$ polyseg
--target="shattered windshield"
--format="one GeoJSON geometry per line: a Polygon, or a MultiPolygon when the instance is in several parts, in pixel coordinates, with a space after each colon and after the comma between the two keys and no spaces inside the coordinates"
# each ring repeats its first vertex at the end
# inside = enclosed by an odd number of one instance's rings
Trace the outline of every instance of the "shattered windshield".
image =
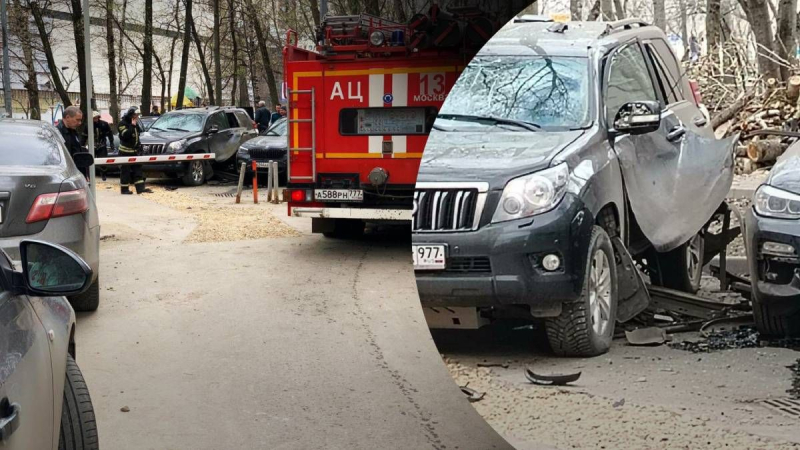
{"type": "Polygon", "coordinates": [[[169,130],[172,131],[176,131],[197,132],[202,130],[203,125],[204,115],[195,113],[171,113],[162,116],[151,125],[150,130],[163,131],[169,130]]]}
{"type": "MultiPolygon", "coordinates": [[[[530,124],[543,128],[582,128],[588,126],[590,122],[588,58],[576,57],[478,56],[468,65],[449,94],[438,117],[447,120],[447,126],[454,126],[454,121],[478,121],[482,118],[502,118],[530,124]]],[[[505,125],[495,119],[485,123],[495,125],[505,125]]]]}

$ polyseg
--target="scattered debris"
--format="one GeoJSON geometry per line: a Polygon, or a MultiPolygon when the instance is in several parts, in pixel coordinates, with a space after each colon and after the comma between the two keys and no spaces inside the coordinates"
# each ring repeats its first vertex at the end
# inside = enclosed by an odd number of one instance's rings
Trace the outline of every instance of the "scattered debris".
{"type": "Polygon", "coordinates": [[[647,378],[645,377],[641,377],[637,379],[636,382],[642,383],[647,382],[647,378]]]}
{"type": "Polygon", "coordinates": [[[581,376],[581,372],[570,374],[542,375],[534,373],[531,369],[527,368],[525,370],[525,376],[531,383],[539,385],[549,385],[562,386],[578,380],[581,376]]]}
{"type": "Polygon", "coordinates": [[[790,396],[796,399],[800,400],[800,358],[792,365],[786,367],[792,371],[793,375],[792,388],[786,391],[790,396]]]}
{"type": "Polygon", "coordinates": [[[104,235],[100,237],[100,241],[111,240],[115,239],[117,235],[113,234],[109,234],[111,235],[104,235]]]}
{"type": "Polygon", "coordinates": [[[623,398],[619,400],[613,403],[612,406],[614,408],[619,408],[625,405],[625,399],[623,398]]]}
{"type": "Polygon", "coordinates": [[[651,346],[663,344],[671,339],[664,329],[656,327],[649,327],[645,328],[641,328],[631,331],[625,331],[626,339],[630,345],[634,345],[651,346]]]}
{"type": "Polygon", "coordinates": [[[176,186],[165,186],[164,189],[168,191],[174,191],[178,190],[178,187],[176,186]]]}
{"type": "Polygon", "coordinates": [[[700,334],[707,339],[711,334],[729,331],[733,331],[743,326],[754,327],[754,320],[752,315],[744,315],[742,316],[729,317],[712,320],[704,324],[700,329],[700,334]]]}
{"type": "Polygon", "coordinates": [[[477,367],[484,367],[488,368],[493,367],[500,367],[505,369],[509,368],[510,365],[507,363],[501,363],[483,362],[479,362],[481,363],[477,363],[477,367]]]}
{"type": "Polygon", "coordinates": [[[130,408],[128,406],[124,406],[119,410],[122,412],[126,412],[126,413],[130,411],[130,408]]]}
{"type": "Polygon", "coordinates": [[[468,384],[464,386],[460,386],[461,391],[468,397],[468,402],[473,403],[481,400],[485,397],[485,392],[479,392],[473,389],[469,388],[468,384]]]}
{"type": "Polygon", "coordinates": [[[753,327],[746,326],[736,329],[709,333],[704,339],[699,340],[678,342],[669,344],[670,347],[695,353],[706,353],[719,350],[750,348],[756,348],[761,346],[758,331],[753,327]]]}

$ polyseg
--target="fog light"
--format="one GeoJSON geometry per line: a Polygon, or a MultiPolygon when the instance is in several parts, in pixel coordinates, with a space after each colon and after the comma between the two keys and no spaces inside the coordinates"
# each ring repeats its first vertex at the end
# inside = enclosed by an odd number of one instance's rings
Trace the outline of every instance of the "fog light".
{"type": "Polygon", "coordinates": [[[556,270],[560,268],[561,264],[560,258],[554,254],[548,254],[543,258],[542,263],[544,269],[551,272],[556,270]]]}
{"type": "Polygon", "coordinates": [[[795,249],[792,245],[786,244],[767,241],[762,244],[762,253],[776,256],[793,257],[795,256],[795,249]]]}
{"type": "Polygon", "coordinates": [[[385,36],[383,32],[379,31],[376,31],[371,34],[369,39],[371,44],[374,46],[378,47],[383,45],[385,41],[385,36]]]}

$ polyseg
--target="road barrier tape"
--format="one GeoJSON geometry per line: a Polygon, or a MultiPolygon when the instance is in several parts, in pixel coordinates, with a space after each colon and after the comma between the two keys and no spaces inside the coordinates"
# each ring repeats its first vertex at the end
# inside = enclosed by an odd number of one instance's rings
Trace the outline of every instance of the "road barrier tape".
{"type": "Polygon", "coordinates": [[[160,162],[173,162],[197,160],[215,160],[215,154],[189,154],[187,155],[155,155],[149,156],[123,157],[111,157],[95,158],[94,162],[95,166],[131,164],[159,163],[160,162]]]}

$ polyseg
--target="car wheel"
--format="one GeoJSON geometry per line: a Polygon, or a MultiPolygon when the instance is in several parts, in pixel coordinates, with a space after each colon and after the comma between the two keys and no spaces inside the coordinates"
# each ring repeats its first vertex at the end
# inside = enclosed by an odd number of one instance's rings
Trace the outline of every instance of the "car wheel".
{"type": "Polygon", "coordinates": [[[69,301],[75,311],[94,311],[98,309],[100,296],[99,281],[99,276],[92,284],[87,291],[76,296],[69,297],[69,301]]]}
{"type": "Polygon", "coordinates": [[[614,253],[611,241],[605,230],[598,226],[594,226],[591,235],[582,289],[578,299],[563,303],[561,314],[556,318],[548,319],[545,324],[549,343],[555,353],[562,356],[589,357],[604,354],[609,350],[614,333],[617,307],[617,277],[614,253]]]}
{"type": "Polygon", "coordinates": [[[702,278],[703,262],[705,247],[703,233],[698,233],[688,242],[669,252],[657,254],[658,262],[658,274],[651,280],[654,284],[664,287],[694,294],[699,290],[702,278]]]}
{"type": "Polygon", "coordinates": [[[202,185],[205,181],[206,175],[205,165],[203,161],[198,160],[192,161],[187,165],[187,170],[186,174],[182,178],[183,183],[188,186],[198,186],[202,185]]]}
{"type": "Polygon", "coordinates": [[[68,355],[63,399],[58,450],[97,450],[99,446],[95,415],[89,392],[81,372],[73,357],[68,355]]]}
{"type": "Polygon", "coordinates": [[[798,312],[797,307],[791,306],[788,308],[784,305],[768,305],[761,302],[754,296],[752,302],[755,323],[758,330],[762,335],[773,337],[796,337],[800,336],[800,312],[798,312]]]}
{"type": "Polygon", "coordinates": [[[349,238],[358,238],[364,234],[366,224],[362,220],[357,220],[335,219],[333,231],[323,232],[323,235],[328,238],[346,239],[349,238]]]}

